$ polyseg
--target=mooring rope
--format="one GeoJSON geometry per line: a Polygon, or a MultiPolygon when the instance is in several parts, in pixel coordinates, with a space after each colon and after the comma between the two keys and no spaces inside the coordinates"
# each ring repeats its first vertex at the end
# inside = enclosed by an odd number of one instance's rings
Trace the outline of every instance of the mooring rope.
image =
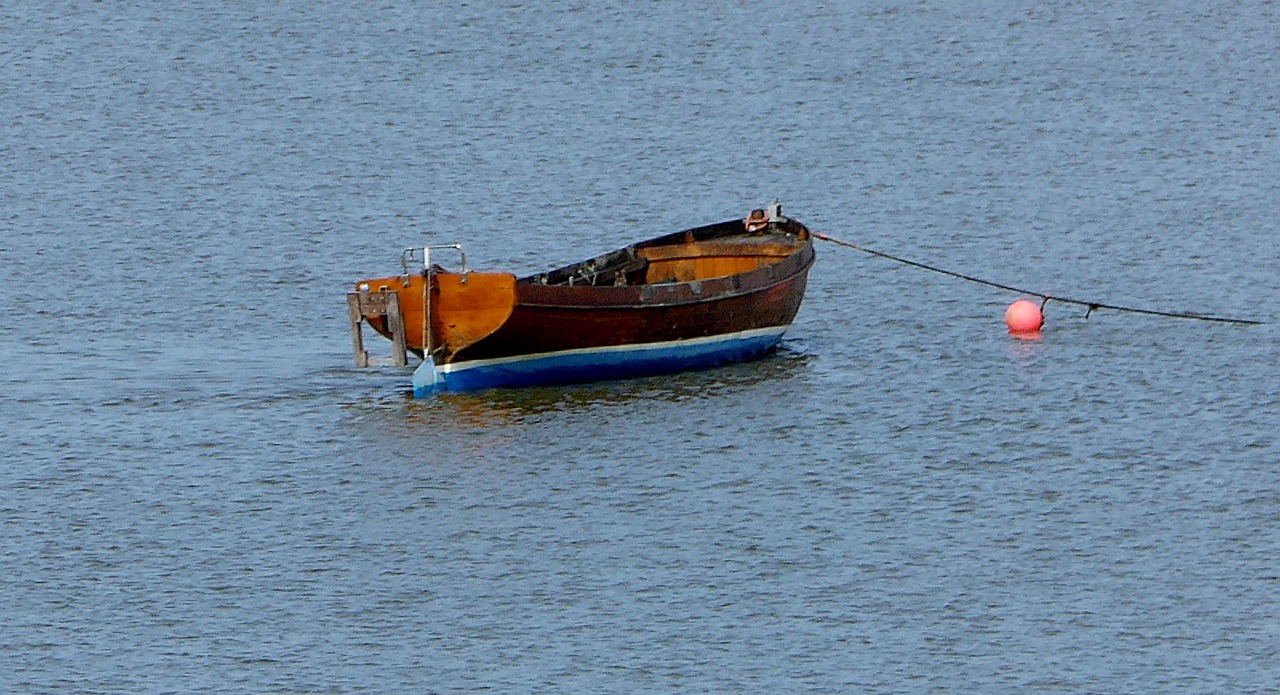
{"type": "Polygon", "coordinates": [[[1264,321],[1213,316],[1187,312],[1171,312],[1123,306],[1056,296],[1041,292],[1024,289],[987,280],[899,257],[835,238],[819,232],[812,232],[815,238],[902,264],[1007,291],[1041,298],[1041,310],[1050,301],[1078,305],[1086,307],[1085,319],[1095,310],[1102,309],[1164,317],[1249,325],[1263,325],[1264,321]]]}

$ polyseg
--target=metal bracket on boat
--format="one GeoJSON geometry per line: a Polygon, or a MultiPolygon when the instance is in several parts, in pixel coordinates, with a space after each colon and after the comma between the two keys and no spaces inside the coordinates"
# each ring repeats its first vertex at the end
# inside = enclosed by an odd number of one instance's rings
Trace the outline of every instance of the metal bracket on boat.
{"type": "Polygon", "coordinates": [[[768,207],[768,221],[772,223],[781,222],[784,218],[782,214],[782,204],[776,200],[768,207]]]}
{"type": "Polygon", "coordinates": [[[468,271],[466,263],[466,257],[461,244],[446,244],[442,245],[430,245],[422,247],[413,247],[405,249],[402,253],[401,263],[405,285],[407,288],[410,272],[409,267],[411,263],[418,260],[420,251],[422,267],[427,274],[431,273],[431,250],[437,250],[448,249],[455,250],[459,253],[461,266],[460,273],[462,284],[466,284],[468,271]]]}

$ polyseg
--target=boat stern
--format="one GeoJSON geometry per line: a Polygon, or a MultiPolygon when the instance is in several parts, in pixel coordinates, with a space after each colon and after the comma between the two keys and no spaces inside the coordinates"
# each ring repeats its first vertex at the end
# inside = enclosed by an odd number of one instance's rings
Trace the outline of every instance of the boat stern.
{"type": "MultiPolygon", "coordinates": [[[[392,365],[407,366],[407,353],[412,353],[435,365],[447,364],[454,354],[497,331],[509,318],[516,304],[515,275],[508,273],[484,273],[467,271],[464,258],[460,272],[451,272],[429,263],[431,246],[419,250],[426,264],[416,272],[408,272],[414,249],[407,250],[402,256],[403,275],[359,280],[348,295],[349,316],[357,366],[369,366],[371,362],[363,347],[361,324],[366,323],[377,332],[392,341],[392,365]]],[[[422,377],[423,383],[436,383],[427,369],[422,377]]]]}

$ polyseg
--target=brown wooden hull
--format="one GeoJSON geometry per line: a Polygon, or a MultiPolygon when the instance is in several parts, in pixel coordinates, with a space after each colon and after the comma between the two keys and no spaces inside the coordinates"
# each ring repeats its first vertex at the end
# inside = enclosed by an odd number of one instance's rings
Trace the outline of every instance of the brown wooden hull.
{"type": "Polygon", "coordinates": [[[685,340],[734,333],[767,327],[788,326],[798,312],[805,290],[808,268],[814,260],[811,247],[807,253],[797,254],[788,268],[776,268],[773,279],[764,271],[756,277],[739,276],[739,287],[729,278],[705,281],[697,293],[686,283],[663,286],[627,287],[548,287],[517,284],[515,308],[502,327],[489,336],[451,356],[450,362],[486,359],[589,348],[685,340]]]}

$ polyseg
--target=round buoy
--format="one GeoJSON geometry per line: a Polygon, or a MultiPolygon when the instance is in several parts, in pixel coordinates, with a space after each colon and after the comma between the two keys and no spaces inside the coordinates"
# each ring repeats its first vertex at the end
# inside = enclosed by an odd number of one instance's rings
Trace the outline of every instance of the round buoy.
{"type": "Polygon", "coordinates": [[[1043,317],[1039,307],[1032,301],[1025,299],[1021,299],[1012,303],[1005,312],[1005,321],[1010,333],[1016,334],[1025,333],[1033,333],[1039,331],[1043,324],[1043,317]]]}

